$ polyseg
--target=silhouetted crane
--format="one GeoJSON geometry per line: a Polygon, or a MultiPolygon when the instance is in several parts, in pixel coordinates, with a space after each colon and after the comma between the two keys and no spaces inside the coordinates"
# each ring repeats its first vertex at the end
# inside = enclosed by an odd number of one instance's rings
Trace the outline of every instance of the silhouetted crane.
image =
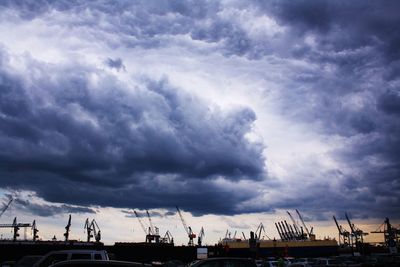
{"type": "Polygon", "coordinates": [[[69,235],[71,224],[71,215],[70,213],[68,222],[65,228],[65,230],[66,230],[64,234],[65,240],[66,241],[70,240],[69,239],[69,235]]]}
{"type": "Polygon", "coordinates": [[[36,226],[36,221],[34,220],[32,224],[31,230],[32,228],[33,241],[35,241],[39,238],[38,233],[39,231],[36,226]]]}
{"type": "Polygon", "coordinates": [[[204,229],[202,226],[199,234],[198,237],[198,246],[202,246],[202,241],[205,235],[204,230],[204,229]]]}
{"type": "Polygon", "coordinates": [[[181,213],[180,209],[176,206],[177,211],[180,217],[181,221],[188,236],[189,240],[188,244],[189,246],[193,246],[193,239],[196,238],[196,234],[194,233],[189,225],[188,227],[181,213]]]}

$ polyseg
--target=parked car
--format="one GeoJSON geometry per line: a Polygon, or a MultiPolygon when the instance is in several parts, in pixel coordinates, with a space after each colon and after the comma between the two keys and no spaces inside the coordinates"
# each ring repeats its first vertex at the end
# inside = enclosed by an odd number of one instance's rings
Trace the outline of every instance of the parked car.
{"type": "Polygon", "coordinates": [[[141,263],[123,261],[107,260],[66,260],[68,261],[63,261],[52,264],[50,267],[92,267],[96,266],[107,267],[151,267],[150,263],[146,265],[141,263]]]}
{"type": "Polygon", "coordinates": [[[41,255],[28,255],[26,256],[25,256],[20,259],[15,263],[14,267],[31,267],[37,263],[43,256],[41,255]]]}
{"type": "Polygon", "coordinates": [[[13,267],[15,265],[15,261],[5,261],[0,263],[0,267],[13,267]]]}
{"type": "Polygon", "coordinates": [[[212,258],[201,260],[195,261],[188,265],[190,267],[257,267],[254,261],[255,260],[243,258],[231,258],[227,257],[225,258],[212,258]]]}
{"type": "Polygon", "coordinates": [[[101,260],[105,261],[109,260],[107,252],[103,250],[64,250],[60,251],[54,251],[50,252],[41,258],[38,262],[33,265],[33,267],[47,267],[57,262],[69,260],[79,260],[83,259],[90,260],[101,260]]]}

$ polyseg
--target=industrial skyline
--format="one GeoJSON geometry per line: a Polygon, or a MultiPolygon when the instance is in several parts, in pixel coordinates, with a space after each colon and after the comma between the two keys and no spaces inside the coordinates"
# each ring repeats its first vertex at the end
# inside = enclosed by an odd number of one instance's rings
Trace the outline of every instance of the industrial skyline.
{"type": "Polygon", "coordinates": [[[133,212],[149,210],[155,224],[164,232],[169,230],[179,243],[186,243],[186,234],[174,207],[179,206],[188,224],[196,234],[204,226],[205,240],[211,242],[223,237],[227,229],[241,231],[255,229],[262,221],[269,235],[278,237],[274,223],[288,218],[286,211],[300,210],[306,222],[314,225],[316,234],[337,236],[332,214],[343,220],[346,212],[357,222],[371,231],[387,217],[396,223],[400,218],[400,79],[400,34],[398,30],[400,5],[398,1],[140,1],[23,1],[0,1],[0,198],[4,203],[12,195],[15,199],[11,206],[0,218],[0,223],[11,223],[14,217],[23,222],[36,222],[42,237],[50,238],[57,233],[61,236],[69,215],[73,217],[73,235],[78,238],[86,218],[96,219],[105,240],[139,239],[143,234],[133,212]]]}

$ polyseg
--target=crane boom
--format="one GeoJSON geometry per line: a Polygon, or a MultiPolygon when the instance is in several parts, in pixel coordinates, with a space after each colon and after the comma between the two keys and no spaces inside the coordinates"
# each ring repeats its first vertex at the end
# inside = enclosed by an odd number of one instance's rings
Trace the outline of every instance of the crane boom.
{"type": "Polygon", "coordinates": [[[300,219],[304,228],[306,231],[309,237],[310,235],[311,234],[306,225],[301,215],[297,209],[296,210],[296,214],[297,212],[298,216],[300,219]]]}
{"type": "Polygon", "coordinates": [[[300,231],[298,226],[296,222],[288,210],[287,212],[293,224],[294,228],[295,231],[297,235],[300,235],[300,231]]]}
{"type": "Polygon", "coordinates": [[[1,211],[0,216],[1,217],[9,207],[11,203],[13,200],[13,199],[11,196],[7,204],[5,205],[4,206],[3,210],[1,211]]]}
{"type": "Polygon", "coordinates": [[[177,205],[176,208],[180,217],[182,223],[187,234],[189,235],[190,233],[189,229],[184,219],[182,214],[181,213],[180,209],[179,209],[177,205]]]}
{"type": "Polygon", "coordinates": [[[147,236],[147,233],[148,235],[146,228],[143,223],[138,213],[134,210],[134,213],[138,220],[141,226],[141,227],[147,236]]]}
{"type": "Polygon", "coordinates": [[[155,235],[155,229],[152,223],[152,221],[149,213],[147,209],[146,212],[149,222],[150,226],[150,233],[153,235],[155,235]]]}

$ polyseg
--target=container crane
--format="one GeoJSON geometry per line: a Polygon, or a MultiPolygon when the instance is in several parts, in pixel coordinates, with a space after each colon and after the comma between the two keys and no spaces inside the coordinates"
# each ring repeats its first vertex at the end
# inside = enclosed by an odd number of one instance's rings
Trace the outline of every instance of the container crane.
{"type": "Polygon", "coordinates": [[[33,226],[29,223],[17,223],[17,217],[15,217],[12,224],[0,224],[0,228],[12,228],[13,230],[13,241],[16,241],[19,236],[19,234],[18,232],[21,227],[26,228],[31,227],[33,226]]]}
{"type": "Polygon", "coordinates": [[[198,246],[202,246],[202,242],[205,235],[204,230],[204,229],[202,226],[198,236],[198,246]]]}
{"type": "Polygon", "coordinates": [[[310,231],[309,229],[308,229],[299,211],[296,208],[296,212],[300,220],[301,221],[304,228],[306,230],[307,236],[310,239],[315,239],[315,235],[313,233],[313,226],[310,231]]]}
{"type": "Polygon", "coordinates": [[[293,217],[289,211],[287,211],[287,213],[289,216],[293,224],[294,229],[294,233],[295,232],[297,237],[299,238],[297,239],[304,239],[304,236],[300,229],[300,228],[293,217]]]}
{"type": "Polygon", "coordinates": [[[64,234],[63,234],[65,238],[65,241],[68,241],[69,237],[69,235],[71,224],[71,215],[70,213],[69,218],[66,228],[65,226],[65,230],[66,230],[64,234]]]}
{"type": "Polygon", "coordinates": [[[399,244],[400,238],[400,229],[398,229],[394,227],[390,224],[389,218],[385,218],[384,222],[374,231],[370,232],[373,233],[382,233],[384,234],[384,238],[385,246],[387,246],[392,254],[398,253],[397,252],[397,244],[399,244]]]}
{"type": "Polygon", "coordinates": [[[350,220],[346,212],[345,215],[347,221],[349,225],[351,230],[351,234],[355,239],[355,243],[356,247],[358,247],[362,246],[363,242],[363,236],[368,235],[368,233],[365,233],[361,230],[356,227],[350,220]]]}
{"type": "Polygon", "coordinates": [[[194,233],[189,225],[188,227],[181,213],[180,209],[176,206],[177,211],[180,217],[181,221],[188,236],[189,240],[188,244],[189,246],[193,246],[193,239],[196,238],[196,234],[194,233]]]}
{"type": "Polygon", "coordinates": [[[339,245],[344,246],[348,246],[350,243],[350,232],[344,229],[344,227],[338,223],[334,215],[333,218],[338,229],[339,235],[339,245]]]}

